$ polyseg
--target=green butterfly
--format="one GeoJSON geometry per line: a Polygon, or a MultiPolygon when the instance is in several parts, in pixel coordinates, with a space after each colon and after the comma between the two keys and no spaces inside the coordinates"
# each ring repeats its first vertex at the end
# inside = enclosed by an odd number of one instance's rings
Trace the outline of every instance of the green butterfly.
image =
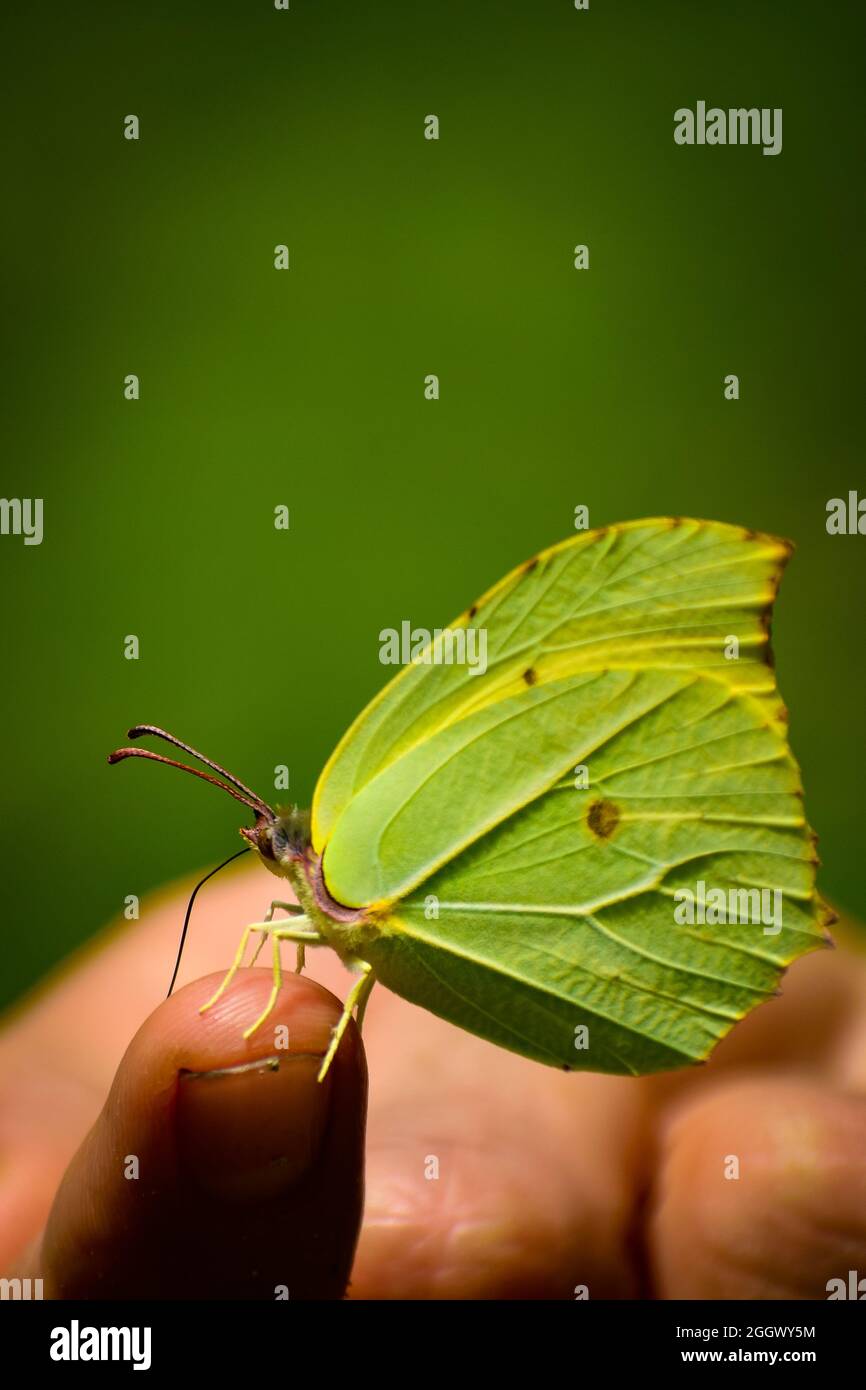
{"type": "MultiPolygon", "coordinates": [[[[415,656],[357,718],[328,762],[316,786],[312,812],[274,810],[216,763],[222,786],[256,813],[255,825],[241,830],[269,870],[292,883],[298,903],[273,902],[265,920],[246,928],[235,961],[208,1009],[231,983],[253,933],[272,944],[274,985],[266,1008],[244,1037],[268,1018],[281,985],[280,942],[296,942],[300,971],[306,947],[327,945],[360,971],[320,1069],[323,1078],[355,1008],[359,1023],[374,980],[454,1024],[522,1055],[557,1067],[636,1075],[698,1063],[750,1009],[775,993],[783,967],[828,939],[825,928],[834,916],[815,892],[816,841],[805,820],[798,768],[786,741],[787,714],[777,694],[769,641],[770,612],[791,545],[773,537],[714,522],[662,517],[587,531],[545,551],[504,578],[415,656]],[[454,635],[485,637],[486,668],[453,661],[454,635]],[[773,918],[755,911],[772,894],[773,918]]],[[[138,726],[130,734],[155,733],[201,757],[154,726],[138,726]]],[[[111,754],[169,760],[136,747],[111,754]]]]}

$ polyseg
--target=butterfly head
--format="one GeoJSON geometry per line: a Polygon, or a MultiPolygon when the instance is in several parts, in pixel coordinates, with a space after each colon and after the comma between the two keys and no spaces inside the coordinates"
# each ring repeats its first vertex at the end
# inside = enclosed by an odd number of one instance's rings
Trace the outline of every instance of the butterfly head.
{"type": "Polygon", "coordinates": [[[310,813],[295,807],[289,808],[278,808],[274,812],[268,808],[260,812],[253,827],[243,827],[240,833],[258,853],[266,867],[279,874],[283,872],[286,864],[304,854],[310,843],[310,813]]]}

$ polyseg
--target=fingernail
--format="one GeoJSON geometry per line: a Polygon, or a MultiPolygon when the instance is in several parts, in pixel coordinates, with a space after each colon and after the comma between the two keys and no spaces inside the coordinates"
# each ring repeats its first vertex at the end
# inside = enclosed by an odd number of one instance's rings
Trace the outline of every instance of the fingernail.
{"type": "Polygon", "coordinates": [[[219,1197],[245,1201],[274,1197],[295,1185],[311,1168],[320,1149],[327,1119],[330,1095],[329,1078],[318,1084],[321,1055],[285,1053],[238,1066],[206,1072],[181,1071],[178,1088],[176,1126],[179,1160],[188,1181],[198,1189],[219,1197]]]}

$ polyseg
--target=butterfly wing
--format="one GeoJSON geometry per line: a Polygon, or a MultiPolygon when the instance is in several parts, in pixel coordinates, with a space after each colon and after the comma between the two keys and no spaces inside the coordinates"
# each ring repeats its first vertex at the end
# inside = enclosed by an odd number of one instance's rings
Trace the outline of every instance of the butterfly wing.
{"type": "Polygon", "coordinates": [[[484,1037],[551,1064],[639,1074],[703,1059],[736,1020],[775,992],[782,967],[821,941],[814,893],[815,853],[803,815],[797,769],[779,732],[767,724],[756,701],[731,696],[720,682],[700,678],[686,683],[596,745],[589,758],[590,787],[570,773],[470,845],[394,906],[389,930],[372,945],[369,958],[381,980],[400,994],[484,1037]],[[677,922],[677,893],[703,883],[730,898],[757,922],[677,922]]]}
{"type": "Polygon", "coordinates": [[[719,524],[661,519],[587,533],[552,549],[508,576],[456,622],[487,632],[487,670],[431,662],[406,667],[355,722],[323,773],[314,801],[313,832],[327,887],[341,903],[375,910],[382,933],[365,954],[386,986],[468,1029],[539,1060],[609,1071],[644,1072],[703,1057],[736,1020],[775,989],[783,965],[820,942],[821,905],[814,892],[815,855],[769,658],[768,616],[788,550],[786,543],[719,524]],[[675,925],[676,891],[698,880],[722,889],[779,891],[784,923],[675,925]]]}

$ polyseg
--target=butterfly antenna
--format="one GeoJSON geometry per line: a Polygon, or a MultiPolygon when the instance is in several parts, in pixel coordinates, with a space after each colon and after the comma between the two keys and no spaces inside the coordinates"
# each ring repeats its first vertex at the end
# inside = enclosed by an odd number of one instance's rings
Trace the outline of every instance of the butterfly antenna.
{"type": "Polygon", "coordinates": [[[235,799],[259,815],[263,815],[270,821],[275,818],[272,809],[252,792],[245,788],[246,795],[237,789],[237,784],[231,785],[188,765],[143,748],[121,748],[108,755],[108,762],[112,765],[127,758],[136,757],[152,760],[183,770],[224,790],[235,799]]]}
{"type": "Polygon", "coordinates": [[[240,856],[250,851],[250,847],[246,847],[231,856],[209,872],[204,877],[193,890],[187,906],[176,960],[166,998],[171,996],[177,977],[181,961],[194,902],[199,891],[208,880],[240,856]]]}
{"type": "Polygon", "coordinates": [[[142,724],[128,730],[128,737],[134,739],[147,735],[155,736],[175,746],[209,767],[236,787],[257,803],[263,804],[254,792],[236,777],[214,761],[210,759],[191,746],[157,726],[142,724]]]}

